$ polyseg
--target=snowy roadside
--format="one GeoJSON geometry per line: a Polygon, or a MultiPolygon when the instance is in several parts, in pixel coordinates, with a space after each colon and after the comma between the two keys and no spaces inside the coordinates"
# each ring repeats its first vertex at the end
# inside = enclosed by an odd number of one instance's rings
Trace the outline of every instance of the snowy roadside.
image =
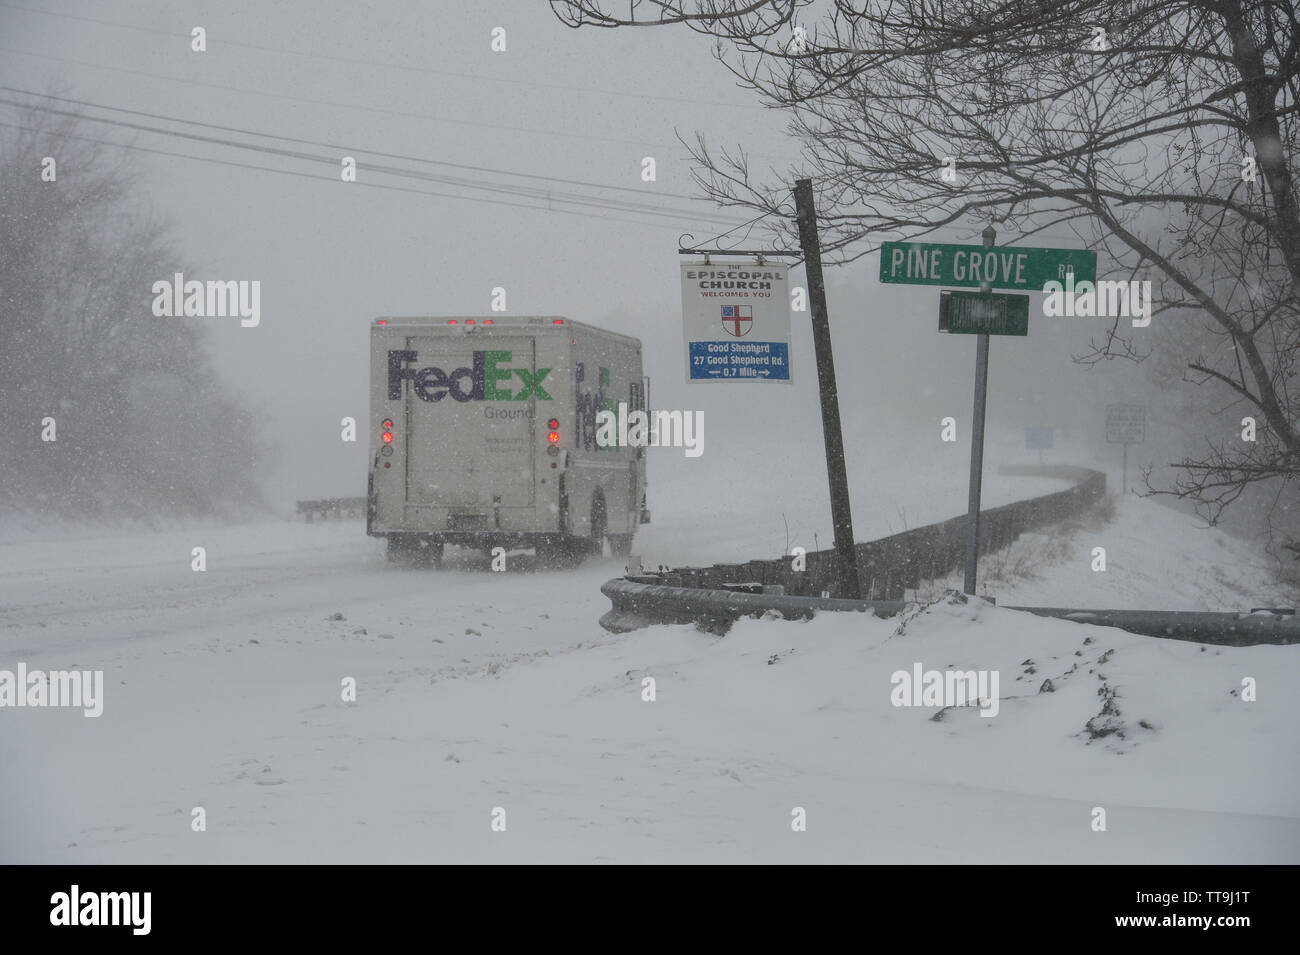
{"type": "MultiPolygon", "coordinates": [[[[1101,524],[1092,516],[1024,534],[1007,548],[981,558],[979,593],[993,596],[1002,605],[1077,607],[1091,609],[1134,609],[1247,612],[1256,607],[1296,607],[1299,594],[1278,581],[1276,565],[1251,543],[1214,528],[1205,528],[1196,519],[1150,498],[1110,496],[1095,517],[1107,519],[1101,524]],[[1098,559],[1096,548],[1104,548],[1104,566],[1098,559]]],[[[924,585],[919,596],[932,599],[947,589],[962,589],[962,575],[956,572],[945,579],[924,585]]]]}
{"type": "Polygon", "coordinates": [[[59,803],[43,832],[66,842],[30,848],[48,861],[605,861],[1150,862],[1293,862],[1300,857],[1296,701],[1288,688],[1300,673],[1295,647],[1212,649],[1024,615],[986,605],[939,603],[905,621],[828,615],[805,623],[745,620],[720,639],[683,627],[655,628],[613,639],[572,621],[544,622],[485,653],[480,645],[492,628],[433,639],[430,626],[356,636],[352,620],[255,645],[244,641],[115,667],[132,691],[118,688],[100,720],[83,722],[80,714],[22,712],[20,769],[59,803]],[[991,719],[971,707],[894,706],[891,675],[917,666],[999,672],[1001,702],[991,719]],[[1259,680],[1259,701],[1247,704],[1233,693],[1246,675],[1259,680]],[[338,701],[339,674],[357,679],[357,703],[338,701]],[[189,830],[193,806],[206,808],[207,832],[189,830]],[[796,807],[806,812],[807,832],[790,829],[796,807]],[[1097,806],[1106,811],[1106,832],[1091,829],[1097,806]],[[506,831],[490,829],[496,809],[505,810],[506,831]]]}
{"type": "MultiPolygon", "coordinates": [[[[980,606],[939,604],[907,621],[825,616],[807,623],[743,620],[721,640],[684,627],[660,627],[615,638],[599,629],[600,583],[621,569],[609,559],[571,572],[489,572],[465,555],[443,574],[389,568],[355,523],[250,525],[207,531],[208,572],[189,571],[190,532],[43,544],[1,564],[0,650],[33,666],[103,668],[107,682],[104,716],[89,720],[76,711],[17,709],[0,713],[9,789],[0,855],[48,861],[651,861],[1118,862],[1293,861],[1299,858],[1297,648],[1208,649],[980,606]],[[998,671],[1001,699],[998,715],[891,705],[891,674],[922,668],[998,671]],[[1257,703],[1233,695],[1247,676],[1259,681],[1257,703]],[[340,684],[355,678],[357,702],[342,702],[340,684]],[[191,831],[192,809],[202,806],[208,830],[191,831]],[[791,831],[794,808],[807,812],[807,832],[791,831]],[[1107,831],[1092,831],[1094,808],[1107,810],[1107,831]],[[495,808],[505,809],[506,832],[490,829],[495,808]],[[646,676],[655,679],[655,701],[643,701],[646,676]]],[[[1196,529],[1178,512],[1133,498],[1104,529],[1066,533],[1064,549],[1026,538],[1037,579],[997,587],[1001,603],[1073,601],[1115,607],[1165,593],[1179,606],[1241,605],[1251,557],[1240,542],[1196,529]],[[1108,548],[1109,571],[1093,573],[1086,552],[1094,537],[1108,548]],[[1176,541],[1178,561],[1153,559],[1149,541],[1176,541]]]]}

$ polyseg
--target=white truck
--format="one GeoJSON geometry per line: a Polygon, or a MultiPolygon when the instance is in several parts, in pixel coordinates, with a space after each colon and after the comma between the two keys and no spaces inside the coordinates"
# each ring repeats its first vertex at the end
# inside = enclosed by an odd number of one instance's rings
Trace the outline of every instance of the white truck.
{"type": "Polygon", "coordinates": [[[367,535],[387,538],[389,559],[441,562],[445,543],[484,549],[533,547],[544,563],[573,564],[589,553],[602,553],[606,539],[614,556],[628,555],[638,525],[648,522],[645,448],[597,442],[597,412],[646,409],[649,382],[643,375],[639,340],[560,317],[377,317],[371,324],[371,405],[367,535]]]}

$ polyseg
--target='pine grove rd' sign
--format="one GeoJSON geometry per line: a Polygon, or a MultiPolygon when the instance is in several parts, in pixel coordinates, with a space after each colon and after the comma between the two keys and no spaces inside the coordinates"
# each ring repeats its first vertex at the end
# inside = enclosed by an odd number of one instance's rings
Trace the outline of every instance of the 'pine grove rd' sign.
{"type": "Polygon", "coordinates": [[[980,245],[898,242],[884,242],[881,247],[879,279],[883,283],[926,285],[962,288],[981,288],[987,281],[991,288],[1041,292],[1047,281],[1064,282],[1066,275],[1073,272],[1075,282],[1095,281],[1096,253],[1084,250],[1019,247],[985,247],[980,245]]]}

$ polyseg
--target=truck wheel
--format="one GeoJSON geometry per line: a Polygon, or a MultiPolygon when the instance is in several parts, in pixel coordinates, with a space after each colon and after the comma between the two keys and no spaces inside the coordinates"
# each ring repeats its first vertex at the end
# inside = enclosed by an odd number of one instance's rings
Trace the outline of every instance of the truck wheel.
{"type": "Polygon", "coordinates": [[[443,542],[425,540],[415,535],[401,534],[392,534],[387,537],[388,547],[387,553],[389,562],[407,563],[423,566],[431,564],[436,567],[441,567],[444,548],[443,542]]]}
{"type": "Polygon", "coordinates": [[[591,519],[591,534],[587,544],[591,553],[598,558],[603,556],[604,541],[606,536],[607,521],[604,498],[598,493],[593,501],[591,519]]]}
{"type": "Polygon", "coordinates": [[[610,546],[611,555],[615,557],[625,557],[630,556],[634,534],[610,534],[608,538],[610,546]]]}
{"type": "Polygon", "coordinates": [[[578,566],[586,555],[586,540],[579,538],[567,538],[541,541],[535,545],[535,551],[539,563],[546,567],[564,569],[578,566]]]}
{"type": "Polygon", "coordinates": [[[404,535],[390,534],[387,538],[387,557],[390,562],[399,563],[411,561],[413,554],[411,539],[404,535]]]}
{"type": "Polygon", "coordinates": [[[440,541],[418,540],[416,544],[416,561],[422,566],[432,566],[436,568],[441,568],[444,554],[444,544],[440,541]]]}

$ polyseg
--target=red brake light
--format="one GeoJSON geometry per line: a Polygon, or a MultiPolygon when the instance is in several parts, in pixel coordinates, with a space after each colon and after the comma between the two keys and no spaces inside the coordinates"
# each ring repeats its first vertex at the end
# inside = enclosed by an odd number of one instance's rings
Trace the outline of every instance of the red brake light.
{"type": "Polygon", "coordinates": [[[554,444],[558,443],[559,439],[558,432],[554,431],[550,431],[548,435],[548,443],[554,444]]]}
{"type": "Polygon", "coordinates": [[[454,320],[448,320],[447,324],[452,325],[453,325],[457,324],[457,321],[453,319],[454,320]]]}
{"type": "Polygon", "coordinates": [[[393,427],[393,421],[390,419],[385,419],[382,423],[384,431],[391,431],[393,427]]]}
{"type": "Polygon", "coordinates": [[[475,324],[475,320],[469,319],[465,321],[466,326],[467,325],[471,325],[475,324]]]}
{"type": "Polygon", "coordinates": [[[381,325],[386,325],[388,321],[384,320],[377,320],[376,324],[381,325]]]}
{"type": "Polygon", "coordinates": [[[383,443],[391,443],[393,439],[393,434],[390,432],[384,432],[382,436],[383,443]]]}
{"type": "Polygon", "coordinates": [[[493,324],[493,320],[489,319],[484,319],[482,324],[489,325],[493,324]]]}
{"type": "Polygon", "coordinates": [[[558,419],[551,418],[548,422],[548,429],[553,431],[558,430],[559,424],[558,419]]]}
{"type": "Polygon", "coordinates": [[[553,319],[553,324],[558,325],[564,324],[564,320],[562,319],[556,318],[558,319],[553,319]]]}

